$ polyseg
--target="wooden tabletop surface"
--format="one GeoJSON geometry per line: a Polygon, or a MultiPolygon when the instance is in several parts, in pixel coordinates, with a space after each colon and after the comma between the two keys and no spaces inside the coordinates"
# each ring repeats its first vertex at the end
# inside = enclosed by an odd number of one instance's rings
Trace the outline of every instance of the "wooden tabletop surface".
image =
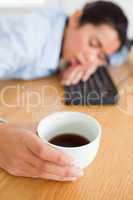
{"type": "Polygon", "coordinates": [[[76,181],[64,183],[45,180],[36,180],[28,178],[20,178],[11,176],[2,170],[0,170],[0,200],[77,200],[133,200],[133,81],[132,66],[125,66],[115,69],[110,69],[111,74],[119,89],[121,98],[118,105],[112,106],[65,106],[63,103],[63,88],[60,86],[59,79],[55,77],[32,81],[0,81],[0,116],[5,118],[11,122],[20,124],[35,123],[39,121],[43,117],[53,112],[66,110],[69,111],[79,111],[87,113],[95,117],[102,125],[102,138],[99,152],[95,160],[85,171],[85,176],[76,181]]]}

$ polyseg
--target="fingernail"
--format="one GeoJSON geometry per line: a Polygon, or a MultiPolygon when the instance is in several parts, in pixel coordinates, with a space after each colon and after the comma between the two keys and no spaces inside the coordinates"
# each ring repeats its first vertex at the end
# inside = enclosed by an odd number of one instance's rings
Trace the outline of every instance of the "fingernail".
{"type": "Polygon", "coordinates": [[[83,77],[82,80],[84,83],[86,81],[86,77],[83,77]]]}
{"type": "Polygon", "coordinates": [[[72,84],[70,82],[66,82],[66,85],[69,86],[72,84]]]}
{"type": "Polygon", "coordinates": [[[77,177],[82,176],[83,176],[83,171],[80,169],[75,169],[72,173],[73,176],[79,176],[77,177]]]}
{"type": "Polygon", "coordinates": [[[78,179],[75,177],[70,177],[65,179],[67,181],[76,181],[78,179]]]}
{"type": "Polygon", "coordinates": [[[68,86],[69,86],[69,82],[64,82],[63,85],[68,86]]]}
{"type": "Polygon", "coordinates": [[[76,181],[78,179],[76,178],[71,178],[70,181],[76,181]]]}
{"type": "Polygon", "coordinates": [[[78,83],[76,82],[72,82],[72,85],[76,85],[78,83]]]}
{"type": "Polygon", "coordinates": [[[85,77],[84,80],[84,82],[88,80],[89,78],[90,77],[85,77]]]}

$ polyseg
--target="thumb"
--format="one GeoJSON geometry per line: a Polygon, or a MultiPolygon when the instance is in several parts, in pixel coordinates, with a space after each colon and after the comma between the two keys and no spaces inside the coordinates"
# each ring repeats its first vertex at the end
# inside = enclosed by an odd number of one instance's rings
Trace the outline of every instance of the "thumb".
{"type": "Polygon", "coordinates": [[[48,161],[53,162],[60,165],[72,165],[73,163],[73,158],[64,153],[64,152],[57,150],[48,144],[36,135],[30,134],[26,134],[28,135],[25,139],[25,144],[31,152],[35,154],[35,155],[43,160],[47,160],[48,161]]]}

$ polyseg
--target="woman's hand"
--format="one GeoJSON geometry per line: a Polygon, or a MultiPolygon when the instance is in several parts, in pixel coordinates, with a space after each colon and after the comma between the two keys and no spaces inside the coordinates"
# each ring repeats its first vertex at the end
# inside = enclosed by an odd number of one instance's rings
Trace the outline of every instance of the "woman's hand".
{"type": "Polygon", "coordinates": [[[61,78],[61,84],[64,85],[68,86],[70,85],[74,85],[80,82],[81,80],[85,82],[86,81],[88,80],[93,73],[97,70],[99,66],[106,64],[106,61],[104,60],[96,59],[92,59],[91,62],[84,58],[82,57],[84,56],[79,55],[72,63],[63,73],[62,71],[61,78]],[[77,64],[76,62],[77,59],[77,64]]]}
{"type": "Polygon", "coordinates": [[[60,151],[56,150],[47,144],[46,144],[36,135],[32,132],[26,129],[21,128],[15,125],[7,124],[0,124],[0,167],[7,171],[9,174],[17,176],[48,179],[52,180],[63,181],[70,181],[75,180],[79,177],[83,175],[82,170],[74,165],[73,159],[64,153],[60,151]]]}

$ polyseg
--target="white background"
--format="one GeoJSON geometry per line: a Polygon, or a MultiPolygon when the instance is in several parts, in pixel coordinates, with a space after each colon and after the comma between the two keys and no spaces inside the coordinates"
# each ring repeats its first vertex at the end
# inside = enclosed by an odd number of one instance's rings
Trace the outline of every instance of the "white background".
{"type": "MultiPolygon", "coordinates": [[[[93,0],[0,0],[0,6],[2,11],[2,7],[19,7],[23,10],[22,6],[23,7],[27,7],[44,6],[58,6],[65,10],[69,15],[77,9],[81,8],[85,3],[91,1],[95,1],[93,0]]],[[[128,17],[130,26],[129,27],[129,37],[132,38],[133,38],[133,0],[111,0],[119,4],[124,10],[128,17]]],[[[4,11],[5,13],[5,8],[4,11]]],[[[9,9],[8,10],[9,12],[9,9]]]]}
{"type": "Polygon", "coordinates": [[[34,6],[38,5],[43,4],[45,0],[0,0],[0,6],[3,7],[3,6],[6,7],[4,6],[8,7],[11,6],[9,7],[13,7],[16,6],[14,7],[19,6],[31,6],[36,5],[34,6]]]}
{"type": "MultiPolygon", "coordinates": [[[[87,2],[93,1],[95,0],[88,0],[90,1],[84,0],[45,0],[45,5],[58,5],[62,7],[68,14],[71,14],[75,9],[79,9],[81,7],[87,2]]],[[[132,38],[133,38],[133,0],[111,0],[114,2],[119,4],[124,10],[129,20],[129,24],[130,24],[128,32],[129,37],[132,38]]]]}

